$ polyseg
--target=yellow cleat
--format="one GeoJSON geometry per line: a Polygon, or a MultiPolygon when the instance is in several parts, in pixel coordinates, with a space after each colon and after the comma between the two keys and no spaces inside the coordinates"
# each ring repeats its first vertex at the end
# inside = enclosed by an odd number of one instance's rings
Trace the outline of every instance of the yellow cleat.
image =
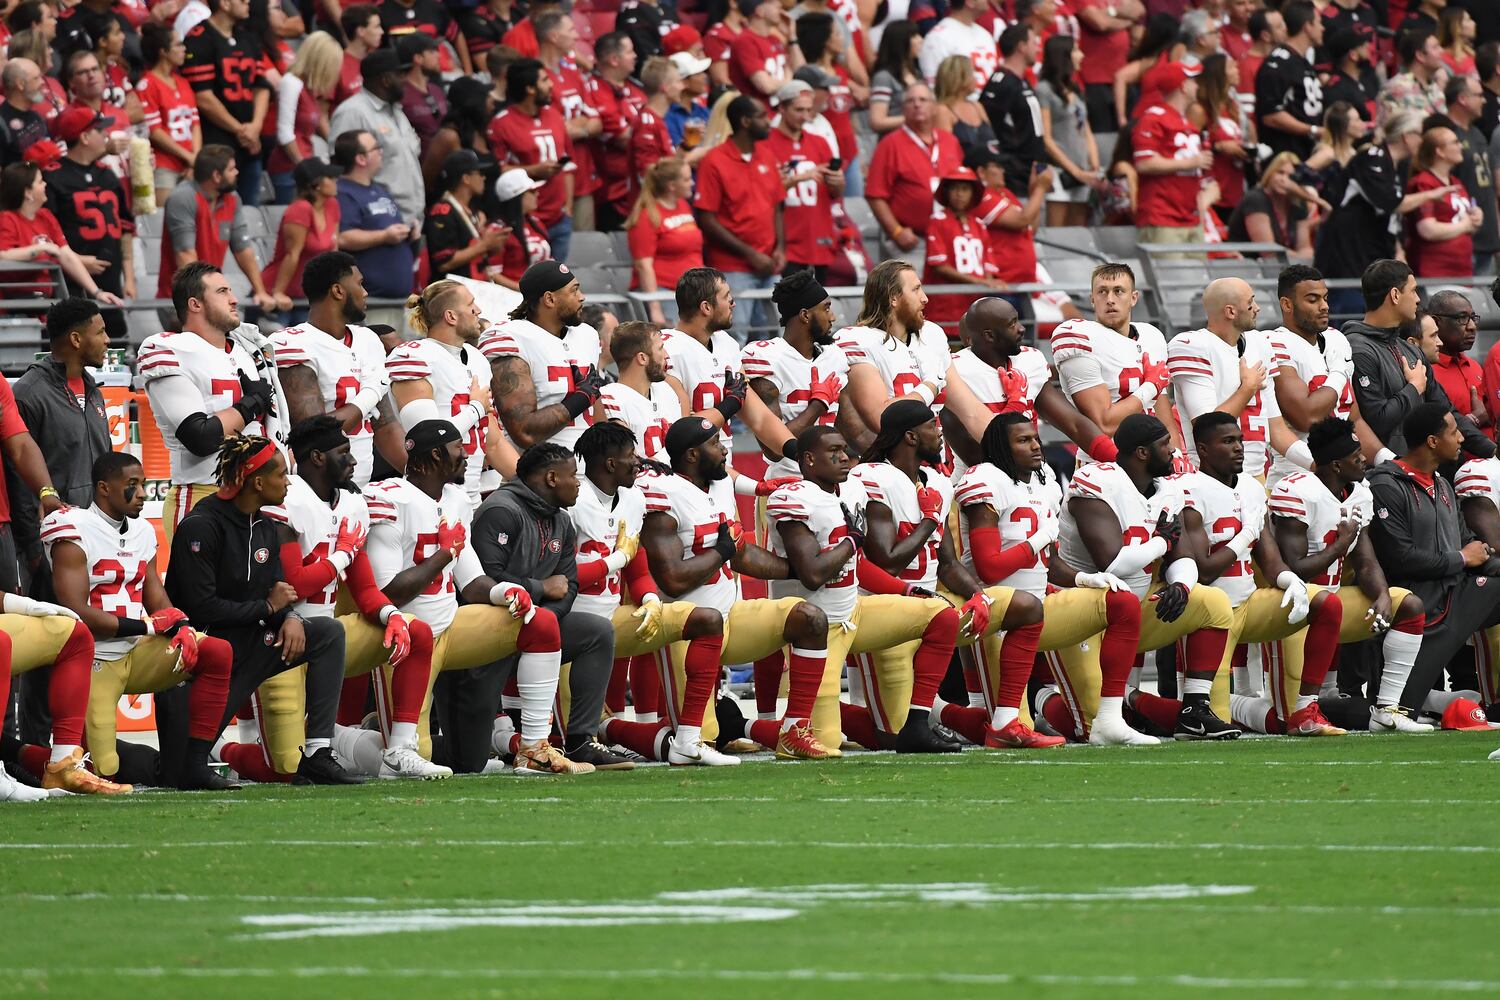
{"type": "Polygon", "coordinates": [[[817,739],[810,725],[802,723],[782,731],[775,750],[776,757],[780,759],[821,760],[842,755],[836,751],[831,751],[817,739]]]}
{"type": "Polygon", "coordinates": [[[595,769],[592,764],[575,762],[570,760],[544,739],[531,746],[521,745],[515,755],[514,773],[521,776],[530,776],[547,774],[574,775],[592,773],[595,769]]]}
{"type": "Polygon", "coordinates": [[[113,782],[94,774],[85,767],[83,750],[77,747],[69,757],[46,766],[42,784],[43,789],[60,789],[75,794],[91,794],[114,795],[129,794],[134,790],[132,785],[113,782]]]}

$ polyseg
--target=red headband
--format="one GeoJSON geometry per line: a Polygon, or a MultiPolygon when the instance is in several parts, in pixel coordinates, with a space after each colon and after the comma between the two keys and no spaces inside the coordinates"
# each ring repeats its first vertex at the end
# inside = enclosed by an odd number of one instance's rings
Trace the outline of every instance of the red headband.
{"type": "Polygon", "coordinates": [[[277,454],[276,444],[268,442],[263,448],[248,459],[243,469],[239,483],[232,485],[223,485],[218,489],[217,494],[221,499],[229,500],[235,498],[241,490],[244,483],[258,470],[277,454]]]}

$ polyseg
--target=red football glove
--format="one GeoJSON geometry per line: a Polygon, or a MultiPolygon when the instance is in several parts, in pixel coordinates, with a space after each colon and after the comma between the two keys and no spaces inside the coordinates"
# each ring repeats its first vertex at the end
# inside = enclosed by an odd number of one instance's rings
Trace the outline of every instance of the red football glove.
{"type": "Polygon", "coordinates": [[[783,477],[775,477],[758,482],[754,494],[759,497],[766,497],[780,487],[801,481],[801,477],[795,476],[787,476],[783,477]]]}
{"type": "Polygon", "coordinates": [[[966,613],[972,615],[967,631],[972,635],[982,635],[987,629],[990,619],[990,600],[980,591],[970,598],[960,609],[960,618],[966,613]]]}
{"type": "Polygon", "coordinates": [[[844,386],[845,382],[837,372],[833,372],[811,386],[809,390],[809,399],[823,402],[828,408],[832,408],[837,402],[844,386]]]}
{"type": "Polygon", "coordinates": [[[1143,373],[1143,381],[1153,383],[1157,388],[1159,393],[1166,390],[1170,382],[1170,376],[1165,362],[1146,362],[1143,373]]]}
{"type": "Polygon", "coordinates": [[[942,494],[934,488],[924,486],[917,489],[917,499],[922,519],[926,519],[941,523],[941,514],[943,503],[942,494]]]}
{"type": "Polygon", "coordinates": [[[466,543],[466,532],[463,523],[442,521],[439,526],[437,534],[439,547],[448,550],[456,560],[466,543]]]}
{"type": "Polygon", "coordinates": [[[195,632],[190,627],[179,627],[174,635],[170,640],[168,646],[169,650],[179,652],[179,661],[175,671],[191,674],[195,671],[198,660],[198,644],[195,632]]]}
{"type": "Polygon", "coordinates": [[[390,661],[392,666],[398,665],[409,655],[411,647],[411,635],[409,626],[404,616],[397,611],[390,615],[386,623],[383,641],[384,647],[392,650],[390,661]]]}
{"type": "Polygon", "coordinates": [[[748,543],[743,527],[737,519],[725,522],[729,530],[730,537],[734,542],[736,553],[742,553],[748,543]]]}
{"type": "Polygon", "coordinates": [[[164,635],[171,636],[180,629],[182,625],[188,621],[188,615],[173,606],[150,614],[146,622],[147,635],[164,635]]]}
{"type": "Polygon", "coordinates": [[[352,559],[361,549],[365,541],[366,533],[364,526],[358,522],[343,518],[340,523],[335,541],[334,548],[335,553],[343,552],[352,559]]]}
{"type": "Polygon", "coordinates": [[[1004,400],[1003,412],[1025,412],[1029,407],[1027,396],[1029,381],[1026,374],[1013,366],[1009,368],[998,368],[997,371],[1004,400]]]}
{"type": "Polygon", "coordinates": [[[526,589],[514,583],[503,582],[496,585],[491,592],[491,603],[500,606],[506,606],[512,617],[526,621],[533,608],[533,603],[526,589]]]}

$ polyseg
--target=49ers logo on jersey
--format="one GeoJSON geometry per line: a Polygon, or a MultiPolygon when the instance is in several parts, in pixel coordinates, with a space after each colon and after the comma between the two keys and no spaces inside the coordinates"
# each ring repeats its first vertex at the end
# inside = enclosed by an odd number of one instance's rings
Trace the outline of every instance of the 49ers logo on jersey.
{"type": "Polygon", "coordinates": [[[258,549],[254,553],[254,560],[258,563],[265,564],[269,557],[269,550],[263,547],[258,549]]]}

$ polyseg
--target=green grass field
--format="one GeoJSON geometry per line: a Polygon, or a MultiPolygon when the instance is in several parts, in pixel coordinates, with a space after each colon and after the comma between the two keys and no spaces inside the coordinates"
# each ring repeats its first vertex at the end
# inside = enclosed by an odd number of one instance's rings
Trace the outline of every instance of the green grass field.
{"type": "Polygon", "coordinates": [[[5,809],[0,839],[0,994],[102,997],[670,997],[1103,996],[1500,993],[1500,846],[1494,733],[1167,745],[1156,749],[967,754],[933,760],[872,753],[818,766],[757,761],[729,770],[655,768],[570,779],[467,778],[422,785],[386,782],[345,790],[258,786],[220,797],[146,793],[118,800],[62,800],[5,809]]]}

